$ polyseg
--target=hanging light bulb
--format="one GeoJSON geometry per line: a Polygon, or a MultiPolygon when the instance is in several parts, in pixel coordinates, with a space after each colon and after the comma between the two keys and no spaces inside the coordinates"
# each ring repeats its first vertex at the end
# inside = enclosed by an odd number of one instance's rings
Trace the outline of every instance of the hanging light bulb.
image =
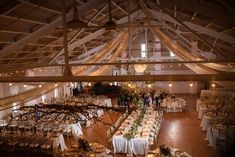
{"type": "Polygon", "coordinates": [[[57,87],[59,85],[56,83],[55,82],[54,87],[57,87]]]}
{"type": "Polygon", "coordinates": [[[151,84],[148,84],[148,88],[151,88],[151,84]]]}
{"type": "Polygon", "coordinates": [[[74,83],[71,83],[70,86],[73,87],[74,87],[74,83]]]}
{"type": "Polygon", "coordinates": [[[26,85],[25,83],[23,86],[24,88],[28,86],[26,85]]]}
{"type": "Polygon", "coordinates": [[[216,86],[215,83],[212,83],[211,87],[212,86],[214,88],[216,86]]]}
{"type": "Polygon", "coordinates": [[[169,87],[172,87],[172,83],[170,81],[169,83],[169,87]]]}
{"type": "Polygon", "coordinates": [[[12,83],[9,83],[10,88],[12,85],[12,83]]]}
{"type": "Polygon", "coordinates": [[[37,86],[40,88],[43,86],[40,84],[37,86]]]}
{"type": "Polygon", "coordinates": [[[192,82],[188,85],[191,87],[193,87],[193,83],[192,82]]]}
{"type": "Polygon", "coordinates": [[[91,83],[89,81],[88,86],[91,86],[91,83]]]}

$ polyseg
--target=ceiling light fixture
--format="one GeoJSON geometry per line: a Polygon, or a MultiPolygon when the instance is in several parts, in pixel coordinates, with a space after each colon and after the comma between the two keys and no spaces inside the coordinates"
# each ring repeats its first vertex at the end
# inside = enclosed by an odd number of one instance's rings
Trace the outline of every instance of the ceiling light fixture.
{"type": "Polygon", "coordinates": [[[141,73],[145,71],[148,65],[144,64],[135,64],[134,67],[135,71],[139,73],[141,73]]]}

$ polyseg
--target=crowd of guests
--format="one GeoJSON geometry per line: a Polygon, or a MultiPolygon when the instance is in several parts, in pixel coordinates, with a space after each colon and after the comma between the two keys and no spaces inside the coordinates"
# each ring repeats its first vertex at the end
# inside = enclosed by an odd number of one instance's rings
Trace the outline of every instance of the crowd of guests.
{"type": "Polygon", "coordinates": [[[160,107],[160,105],[163,100],[163,99],[167,97],[167,93],[162,91],[152,89],[147,91],[137,92],[135,90],[127,88],[121,88],[118,94],[117,101],[118,99],[118,105],[127,107],[128,111],[130,111],[139,106],[143,105],[149,107],[149,106],[153,106],[155,109],[159,109],[160,107]]]}
{"type": "Polygon", "coordinates": [[[155,105],[156,108],[159,108],[160,107],[160,103],[164,100],[163,99],[167,97],[167,93],[159,91],[152,90],[149,92],[143,92],[142,91],[141,96],[144,101],[144,105],[146,106],[155,105]]]}

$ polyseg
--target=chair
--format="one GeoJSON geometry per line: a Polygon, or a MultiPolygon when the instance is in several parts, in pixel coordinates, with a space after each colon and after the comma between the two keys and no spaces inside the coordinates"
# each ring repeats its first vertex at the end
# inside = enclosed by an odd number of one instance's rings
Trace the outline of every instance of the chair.
{"type": "Polygon", "coordinates": [[[53,153],[53,140],[49,138],[44,138],[43,142],[41,146],[41,148],[42,152],[46,154],[46,156],[54,154],[53,153]]]}
{"type": "Polygon", "coordinates": [[[25,135],[19,138],[19,149],[22,150],[22,149],[26,151],[29,145],[28,141],[27,140],[25,135]]]}
{"type": "Polygon", "coordinates": [[[9,151],[14,151],[16,146],[17,146],[18,142],[18,138],[17,140],[16,136],[12,135],[8,137],[7,140],[7,146],[9,151]]]}
{"type": "Polygon", "coordinates": [[[40,144],[39,138],[36,137],[38,136],[33,136],[30,140],[29,144],[29,148],[31,152],[34,152],[38,151],[40,144]]]}
{"type": "Polygon", "coordinates": [[[218,137],[216,137],[216,148],[219,148],[216,150],[221,151],[219,150],[224,150],[226,146],[225,139],[226,141],[226,129],[222,128],[218,128],[220,127],[216,128],[218,129],[218,137]]]}
{"type": "Polygon", "coordinates": [[[0,151],[3,150],[5,150],[5,139],[3,135],[1,133],[0,138],[0,151]]]}

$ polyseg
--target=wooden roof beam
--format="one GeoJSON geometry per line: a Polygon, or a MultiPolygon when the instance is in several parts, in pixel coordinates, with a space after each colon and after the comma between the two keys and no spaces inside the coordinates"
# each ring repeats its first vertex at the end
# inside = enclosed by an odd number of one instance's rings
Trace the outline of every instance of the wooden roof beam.
{"type": "Polygon", "coordinates": [[[179,74],[177,75],[124,75],[114,76],[110,75],[96,76],[76,76],[66,77],[60,76],[40,77],[0,77],[0,82],[104,82],[109,81],[113,82],[116,81],[120,82],[133,81],[235,81],[235,74],[179,74]]]}

